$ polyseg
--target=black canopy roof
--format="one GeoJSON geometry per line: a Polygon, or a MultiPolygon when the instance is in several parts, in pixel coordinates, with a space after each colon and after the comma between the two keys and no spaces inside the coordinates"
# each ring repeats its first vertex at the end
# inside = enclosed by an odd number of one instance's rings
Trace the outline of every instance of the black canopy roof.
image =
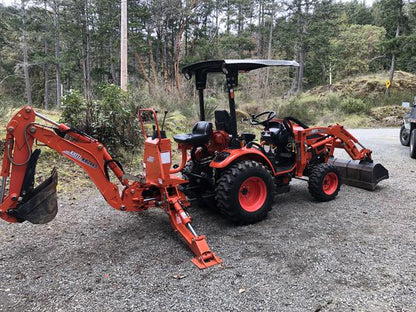
{"type": "Polygon", "coordinates": [[[238,85],[238,76],[240,72],[246,72],[263,67],[280,66],[293,66],[298,67],[299,65],[296,61],[280,60],[268,60],[238,59],[240,60],[233,59],[228,60],[212,60],[195,63],[182,68],[182,72],[188,80],[195,76],[195,85],[199,95],[200,116],[200,120],[205,120],[204,96],[202,91],[206,88],[207,74],[210,73],[221,73],[225,74],[229,96],[231,132],[233,138],[237,138],[237,127],[234,94],[233,88],[238,85]]]}
{"type": "Polygon", "coordinates": [[[192,77],[192,75],[198,72],[205,73],[213,73],[218,72],[226,74],[229,69],[240,71],[248,71],[264,67],[277,66],[300,66],[296,61],[280,60],[273,60],[233,59],[229,60],[214,60],[204,61],[196,63],[183,67],[182,72],[188,80],[192,77]]]}

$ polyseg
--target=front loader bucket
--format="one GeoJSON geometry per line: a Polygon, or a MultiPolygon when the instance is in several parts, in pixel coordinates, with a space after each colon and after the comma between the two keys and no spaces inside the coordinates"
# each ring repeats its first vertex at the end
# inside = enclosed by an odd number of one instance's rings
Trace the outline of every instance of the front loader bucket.
{"type": "Polygon", "coordinates": [[[56,215],[58,210],[56,190],[58,179],[57,170],[54,168],[49,178],[44,181],[32,191],[23,198],[22,203],[18,205],[16,209],[11,209],[8,213],[22,221],[28,221],[34,224],[44,224],[50,222],[56,215]]]}
{"type": "Polygon", "coordinates": [[[345,184],[369,190],[374,190],[376,186],[381,180],[388,179],[389,175],[388,171],[385,167],[380,164],[376,164],[367,161],[349,160],[342,159],[331,157],[328,161],[329,164],[334,164],[338,169],[341,175],[343,184],[345,184]]]}

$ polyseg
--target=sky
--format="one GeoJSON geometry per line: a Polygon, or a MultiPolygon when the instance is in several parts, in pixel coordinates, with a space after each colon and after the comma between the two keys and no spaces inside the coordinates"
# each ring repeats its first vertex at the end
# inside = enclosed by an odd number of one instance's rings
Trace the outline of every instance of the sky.
{"type": "Polygon", "coordinates": [[[4,5],[10,5],[14,2],[16,1],[13,0],[0,0],[0,3],[4,5]]]}

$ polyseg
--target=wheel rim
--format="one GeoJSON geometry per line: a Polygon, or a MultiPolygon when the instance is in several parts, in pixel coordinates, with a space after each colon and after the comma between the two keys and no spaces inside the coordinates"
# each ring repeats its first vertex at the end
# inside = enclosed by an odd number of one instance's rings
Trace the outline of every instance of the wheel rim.
{"type": "Polygon", "coordinates": [[[402,141],[405,141],[403,142],[407,141],[408,137],[408,135],[404,129],[402,132],[402,141]]]}
{"type": "Polygon", "coordinates": [[[240,187],[239,192],[239,203],[243,209],[249,212],[254,212],[261,208],[266,200],[267,196],[267,190],[266,183],[261,178],[257,177],[249,177],[244,181],[240,187]]]}
{"type": "Polygon", "coordinates": [[[330,172],[324,177],[323,182],[323,192],[327,195],[331,195],[337,190],[338,186],[338,178],[337,174],[333,172],[330,172]]]}

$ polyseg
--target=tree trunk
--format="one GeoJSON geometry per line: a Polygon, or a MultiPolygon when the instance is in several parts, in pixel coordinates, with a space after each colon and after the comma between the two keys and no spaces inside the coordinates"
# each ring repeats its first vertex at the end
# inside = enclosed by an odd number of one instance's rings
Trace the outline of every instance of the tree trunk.
{"type": "MultiPolygon", "coordinates": [[[[390,71],[389,74],[390,87],[387,88],[386,92],[387,96],[390,96],[390,88],[392,87],[393,83],[394,76],[395,70],[396,56],[394,53],[392,56],[390,71]]],[[[396,30],[395,38],[396,38],[400,36],[400,24],[398,23],[396,30]]]]}
{"type": "Polygon", "coordinates": [[[186,16],[181,24],[179,31],[176,37],[176,41],[174,51],[174,74],[175,84],[178,91],[181,96],[180,83],[180,71],[179,69],[180,63],[182,59],[182,45],[183,41],[182,38],[186,23],[187,23],[187,18],[186,16]]]}
{"type": "Polygon", "coordinates": [[[121,49],[121,74],[120,79],[121,83],[120,85],[122,90],[127,90],[128,78],[128,69],[127,71],[128,66],[128,62],[127,57],[128,59],[128,55],[127,48],[128,50],[127,35],[127,0],[121,0],[121,43],[120,41],[121,49]]]}
{"type": "Polygon", "coordinates": [[[258,24],[257,43],[257,58],[260,59],[262,54],[261,51],[262,53],[261,45],[262,47],[262,31],[263,27],[262,20],[262,1],[264,0],[259,0],[259,4],[258,11],[259,11],[258,16],[258,24]]]}
{"type": "Polygon", "coordinates": [[[147,41],[149,52],[149,56],[150,66],[153,78],[155,88],[158,88],[158,74],[156,70],[156,66],[154,56],[152,42],[150,38],[151,38],[151,32],[149,28],[148,32],[148,36],[147,41]]]}
{"type": "Polygon", "coordinates": [[[299,53],[299,63],[297,79],[297,88],[296,93],[302,93],[303,91],[303,86],[304,68],[304,52],[302,48],[299,53]]]}
{"type": "MultiPolygon", "coordinates": [[[[296,93],[296,94],[304,92],[303,91],[304,64],[305,57],[304,44],[303,38],[306,32],[306,22],[303,18],[302,5],[302,0],[296,0],[297,13],[296,11],[297,19],[297,36],[296,40],[295,47],[297,62],[299,63],[299,67],[297,67],[296,72],[295,79],[292,85],[291,93],[296,93]]],[[[307,14],[308,9],[306,9],[307,14]]]]}
{"type": "Polygon", "coordinates": [[[23,66],[25,82],[26,96],[28,105],[32,105],[31,90],[30,79],[29,74],[28,53],[27,33],[26,26],[26,11],[25,7],[27,1],[23,0],[21,2],[21,16],[22,20],[23,40],[23,66]]]}
{"type": "MultiPolygon", "coordinates": [[[[44,66],[44,80],[45,78],[44,85],[44,107],[47,111],[49,108],[49,65],[48,61],[45,61],[44,66]]],[[[47,58],[49,54],[49,45],[48,41],[47,36],[45,36],[44,41],[44,47],[45,57],[47,58]]],[[[47,1],[44,1],[44,7],[46,13],[47,11],[47,1]]],[[[47,30],[45,28],[45,34],[47,30]]]]}
{"type": "Polygon", "coordinates": [[[90,61],[90,31],[89,24],[88,11],[89,5],[88,0],[85,0],[84,3],[85,33],[85,48],[84,46],[85,52],[83,65],[84,81],[84,95],[88,103],[91,99],[91,81],[90,74],[91,70],[90,61]]]}
{"type": "Polygon", "coordinates": [[[117,83],[116,72],[116,68],[114,63],[113,48],[112,49],[113,45],[112,37],[110,35],[109,42],[109,49],[110,63],[110,67],[109,72],[110,70],[110,76],[108,80],[109,83],[117,83]]]}
{"type": "Polygon", "coordinates": [[[162,65],[163,77],[165,85],[165,90],[169,92],[171,91],[171,86],[169,82],[169,75],[167,63],[167,44],[165,39],[163,42],[163,46],[162,48],[163,50],[161,54],[162,56],[162,65]]]}
{"type": "Polygon", "coordinates": [[[193,10],[197,4],[198,0],[191,0],[188,6],[184,8],[184,12],[183,17],[181,21],[178,33],[177,32],[174,48],[174,74],[175,84],[180,96],[183,96],[182,92],[180,88],[180,72],[179,67],[182,60],[183,55],[182,46],[183,42],[182,38],[185,30],[186,24],[187,26],[189,16],[191,16],[193,10]]]}
{"type": "Polygon", "coordinates": [[[150,77],[141,58],[137,52],[134,52],[134,57],[137,63],[138,68],[137,68],[145,80],[147,82],[150,94],[154,95],[155,90],[152,79],[150,77]]]}
{"type": "Polygon", "coordinates": [[[230,17],[231,13],[230,4],[230,0],[227,0],[227,4],[226,17],[226,31],[228,35],[230,32],[230,17]]]}
{"type": "Polygon", "coordinates": [[[55,43],[55,56],[56,62],[55,66],[56,70],[56,106],[59,108],[61,105],[61,83],[60,62],[60,33],[59,14],[58,16],[59,8],[58,1],[56,0],[53,2],[54,6],[54,21],[55,43]]]}
{"type": "MultiPolygon", "coordinates": [[[[273,29],[274,23],[274,19],[275,11],[274,2],[271,4],[273,5],[270,22],[269,37],[268,43],[268,47],[267,58],[270,59],[271,57],[272,43],[273,29]]],[[[266,73],[265,92],[265,97],[267,96],[269,87],[269,81],[270,67],[267,67],[266,73]]]]}
{"type": "MultiPolygon", "coordinates": [[[[49,66],[48,62],[45,62],[44,67],[44,80],[45,78],[44,85],[44,89],[45,87],[44,94],[44,107],[47,111],[49,108],[49,66]]],[[[46,40],[45,41],[45,53],[47,56],[48,52],[48,44],[46,40]]]]}

